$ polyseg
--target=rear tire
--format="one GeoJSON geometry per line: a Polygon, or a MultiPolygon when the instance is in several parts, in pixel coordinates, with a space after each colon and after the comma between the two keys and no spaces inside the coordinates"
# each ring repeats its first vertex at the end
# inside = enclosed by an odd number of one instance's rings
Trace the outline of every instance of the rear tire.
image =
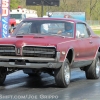
{"type": "Polygon", "coordinates": [[[85,72],[87,80],[88,79],[98,79],[100,76],[100,58],[97,56],[94,60],[90,66],[86,67],[85,72]]]}
{"type": "Polygon", "coordinates": [[[68,87],[69,83],[70,83],[70,79],[71,75],[70,72],[70,68],[68,60],[66,59],[63,63],[61,67],[55,70],[55,78],[56,84],[60,87],[64,88],[68,87]]]}
{"type": "Polygon", "coordinates": [[[7,68],[1,67],[0,68],[0,84],[1,86],[4,82],[6,78],[7,72],[7,68]]]}

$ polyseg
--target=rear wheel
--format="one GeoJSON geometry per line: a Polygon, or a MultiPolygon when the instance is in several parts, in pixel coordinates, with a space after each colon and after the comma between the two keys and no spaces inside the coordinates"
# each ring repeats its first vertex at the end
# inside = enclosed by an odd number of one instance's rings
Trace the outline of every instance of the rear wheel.
{"type": "Polygon", "coordinates": [[[98,79],[100,76],[100,58],[97,56],[94,60],[90,66],[86,67],[85,71],[86,75],[86,78],[89,79],[98,79]]]}
{"type": "Polygon", "coordinates": [[[0,68],[0,85],[2,85],[5,80],[7,73],[7,68],[1,67],[0,68]]]}
{"type": "Polygon", "coordinates": [[[70,76],[71,78],[70,72],[70,68],[68,60],[66,59],[63,63],[61,67],[55,70],[55,78],[56,84],[60,87],[66,88],[69,84],[70,82],[70,76]]]}

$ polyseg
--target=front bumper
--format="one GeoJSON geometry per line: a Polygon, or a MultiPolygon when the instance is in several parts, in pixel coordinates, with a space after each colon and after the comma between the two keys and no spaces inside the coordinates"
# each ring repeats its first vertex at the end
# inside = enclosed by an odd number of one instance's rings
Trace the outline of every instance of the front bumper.
{"type": "Polygon", "coordinates": [[[5,67],[9,67],[24,68],[57,68],[61,67],[62,63],[63,62],[59,62],[60,58],[60,52],[57,52],[57,57],[55,58],[46,58],[32,57],[26,57],[12,56],[0,56],[0,66],[5,67]],[[24,62],[25,63],[20,63],[20,61],[24,62]],[[16,61],[19,61],[19,63],[16,63],[16,61]],[[27,62],[28,61],[30,62],[27,62]]]}
{"type": "Polygon", "coordinates": [[[0,66],[5,67],[9,67],[22,68],[57,68],[61,67],[62,62],[61,64],[61,62],[57,63],[27,63],[24,65],[18,65],[14,63],[16,62],[0,62],[0,66]]]}

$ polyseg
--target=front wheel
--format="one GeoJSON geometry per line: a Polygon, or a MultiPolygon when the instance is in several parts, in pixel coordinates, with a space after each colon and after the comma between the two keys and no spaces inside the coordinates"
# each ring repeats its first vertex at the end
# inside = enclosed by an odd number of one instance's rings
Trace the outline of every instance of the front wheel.
{"type": "Polygon", "coordinates": [[[85,71],[86,75],[86,78],[89,79],[98,79],[100,76],[100,58],[97,56],[94,60],[90,66],[86,67],[85,71]]]}
{"type": "Polygon", "coordinates": [[[7,68],[1,67],[0,68],[0,85],[2,85],[5,80],[7,73],[7,68]]]}
{"type": "Polygon", "coordinates": [[[63,63],[61,67],[55,70],[55,78],[56,84],[60,87],[64,88],[68,87],[69,83],[70,83],[70,79],[71,75],[70,72],[70,68],[68,60],[66,59],[63,63]]]}

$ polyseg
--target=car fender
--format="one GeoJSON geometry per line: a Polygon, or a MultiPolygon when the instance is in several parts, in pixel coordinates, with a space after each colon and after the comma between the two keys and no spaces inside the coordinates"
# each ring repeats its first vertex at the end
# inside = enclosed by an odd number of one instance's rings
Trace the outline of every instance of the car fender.
{"type": "Polygon", "coordinates": [[[94,60],[98,55],[100,58],[100,46],[99,46],[94,57],[94,60]]]}
{"type": "Polygon", "coordinates": [[[60,62],[64,62],[66,60],[66,57],[69,61],[70,62],[70,65],[73,61],[75,57],[75,52],[74,52],[74,48],[71,46],[70,45],[67,45],[66,47],[65,46],[61,46],[61,47],[59,46],[58,50],[60,52],[60,62]],[[69,53],[72,53],[72,55],[70,55],[70,56],[72,56],[71,60],[69,60],[69,53]],[[67,57],[68,57],[68,58],[67,57]]]}
{"type": "Polygon", "coordinates": [[[65,62],[66,58],[67,58],[70,64],[71,65],[74,60],[75,56],[74,48],[72,47],[70,47],[66,52],[66,54],[64,60],[65,62]]]}

